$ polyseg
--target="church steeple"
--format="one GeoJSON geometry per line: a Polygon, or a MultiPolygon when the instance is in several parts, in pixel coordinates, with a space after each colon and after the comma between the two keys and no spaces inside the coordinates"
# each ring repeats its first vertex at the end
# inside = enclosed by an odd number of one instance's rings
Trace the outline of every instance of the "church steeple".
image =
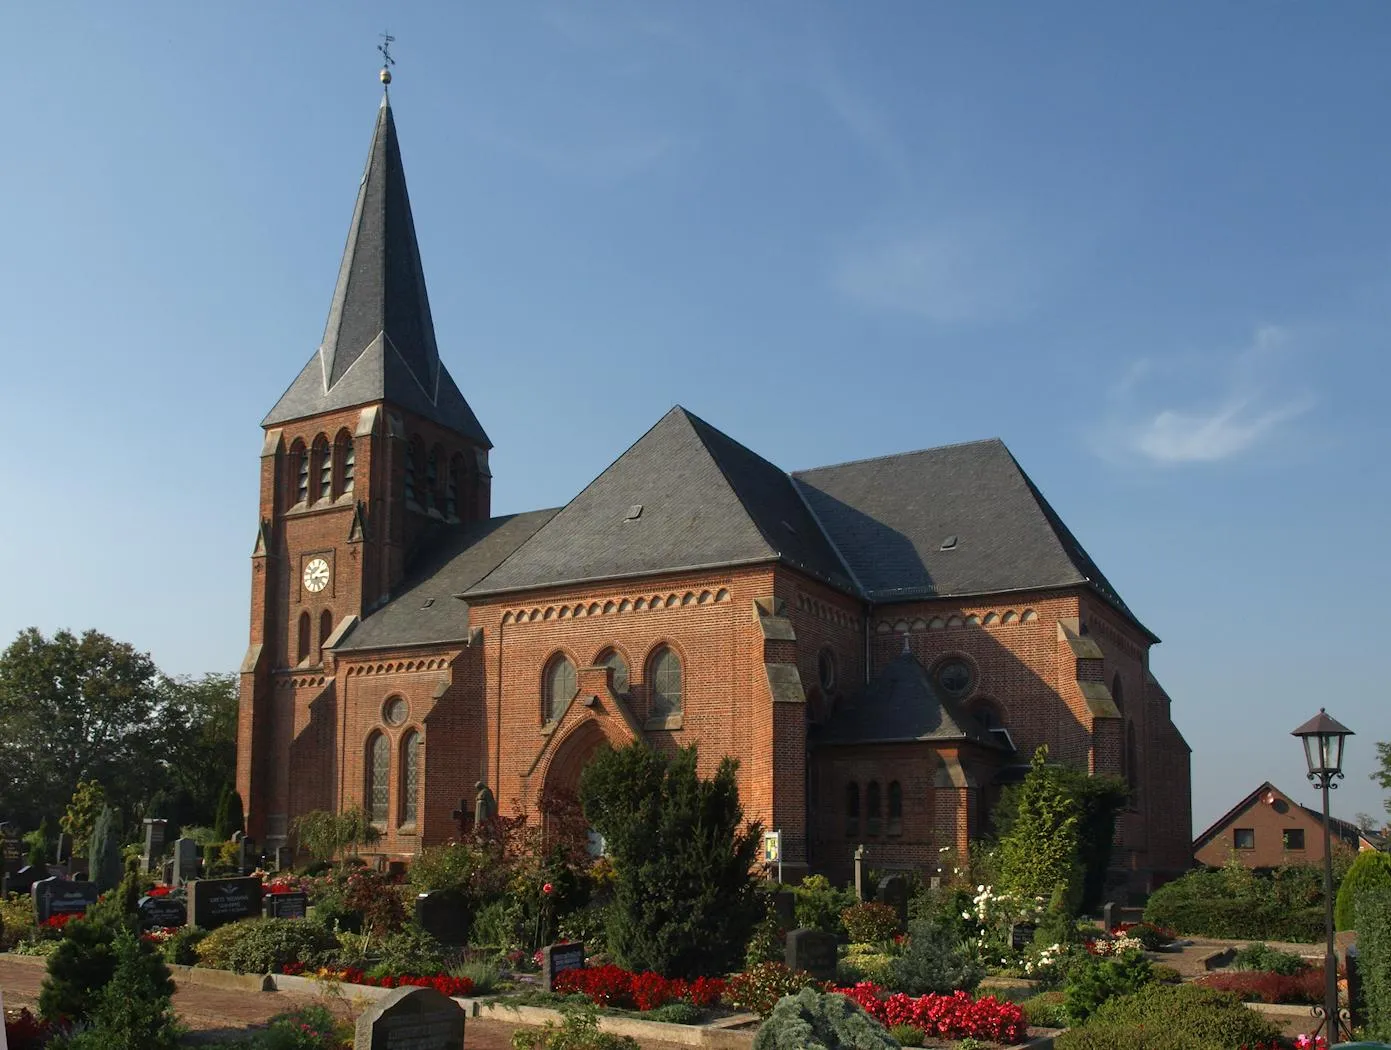
{"type": "Polygon", "coordinates": [[[264,427],[373,401],[386,401],[464,435],[488,449],[492,444],[439,358],[392,107],[384,91],[321,346],[263,422],[264,427]]]}

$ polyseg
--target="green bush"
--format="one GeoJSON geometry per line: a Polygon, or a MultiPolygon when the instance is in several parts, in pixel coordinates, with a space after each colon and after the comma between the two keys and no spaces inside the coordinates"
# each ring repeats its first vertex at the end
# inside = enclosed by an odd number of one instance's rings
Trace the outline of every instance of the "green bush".
{"type": "Polygon", "coordinates": [[[563,1017],[562,1023],[547,1022],[541,1030],[520,1028],[511,1035],[512,1050],[639,1050],[637,1042],[630,1036],[618,1036],[600,1031],[598,1027],[598,1012],[593,1003],[586,1001],[582,1003],[568,1003],[561,1006],[563,1017]]]}
{"type": "Polygon", "coordinates": [[[96,1009],[98,993],[111,981],[117,962],[115,952],[116,926],[109,922],[85,917],[67,923],[57,948],[49,957],[38,1003],[41,1016],[46,1020],[54,1022],[63,1019],[79,1022],[88,1020],[96,1009]]]}
{"type": "Polygon", "coordinates": [[[1325,919],[1321,893],[1311,902],[1308,882],[1301,871],[1292,868],[1268,877],[1230,866],[1219,870],[1193,871],[1159,888],[1148,900],[1144,920],[1186,935],[1239,939],[1317,942],[1324,937],[1325,919]]]}
{"type": "Polygon", "coordinates": [[[1019,1004],[1024,1013],[1027,1024],[1034,1027],[1058,1029],[1068,1027],[1068,1019],[1064,993],[1060,991],[1046,991],[1022,1000],[1019,1004]]]}
{"type": "Polygon", "coordinates": [[[1232,966],[1235,970],[1272,972],[1283,975],[1294,975],[1310,968],[1310,963],[1298,955],[1274,949],[1263,943],[1258,942],[1244,947],[1237,951],[1232,961],[1232,966]]]}
{"type": "Polygon", "coordinates": [[[579,795],[585,818],[605,839],[615,872],[614,903],[608,930],[610,947],[617,963],[631,970],[651,970],[669,977],[689,977],[729,971],[741,961],[749,936],[763,913],[751,873],[761,836],[761,826],[746,823],[739,800],[735,760],[723,757],[712,779],[699,777],[695,747],[666,754],[638,741],[619,749],[602,748],[582,771],[579,795]]]}
{"type": "Polygon", "coordinates": [[[36,936],[37,929],[31,897],[15,894],[10,894],[0,898],[0,951],[9,951],[18,945],[32,940],[36,936]]]}
{"type": "Polygon", "coordinates": [[[115,888],[119,882],[123,873],[120,854],[119,829],[114,811],[108,806],[103,806],[95,822],[88,850],[90,878],[100,893],[106,893],[115,888]]]}
{"type": "Polygon", "coordinates": [[[293,919],[252,919],[229,924],[212,931],[197,946],[199,965],[242,973],[262,974],[278,972],[286,963],[294,961],[315,962],[338,947],[337,937],[320,925],[293,919]]]}
{"type": "Polygon", "coordinates": [[[984,976],[984,969],[969,941],[962,937],[958,927],[944,922],[919,921],[910,923],[908,940],[901,955],[893,959],[890,969],[892,988],[914,996],[930,993],[947,994],[957,989],[972,991],[984,976]]]}
{"type": "Polygon", "coordinates": [[[813,875],[804,878],[799,886],[794,888],[795,900],[795,919],[799,928],[817,929],[844,939],[847,935],[842,919],[843,911],[858,903],[852,888],[835,888],[825,876],[813,875]]]}
{"type": "Polygon", "coordinates": [[[898,914],[891,905],[875,902],[864,902],[849,907],[842,912],[841,919],[851,943],[877,943],[889,940],[898,932],[898,914]]]}
{"type": "Polygon", "coordinates": [[[697,1023],[701,1019],[702,1011],[697,1007],[687,1002],[671,1002],[655,1008],[643,1014],[644,1019],[673,1024],[683,1024],[688,1025],[697,1023]]]}
{"type": "Polygon", "coordinates": [[[161,953],[167,963],[179,965],[196,965],[198,961],[197,947],[208,936],[208,931],[198,926],[183,926],[161,946],[161,953]]]}
{"type": "Polygon", "coordinates": [[[454,977],[467,978],[472,982],[474,995],[489,995],[496,989],[501,979],[501,971],[496,963],[483,960],[472,960],[457,964],[449,969],[449,974],[454,977]]]}
{"type": "Polygon", "coordinates": [[[1250,1009],[1234,995],[1191,984],[1174,985],[1151,983],[1136,993],[1104,1003],[1087,1023],[1058,1037],[1055,1050],[1100,1050],[1104,1047],[1121,1047],[1157,1050],[1233,1050],[1276,1039],[1278,1029],[1261,1014],[1250,1009]]]}
{"type": "Polygon", "coordinates": [[[1391,890],[1377,887],[1358,894],[1355,914],[1368,1034],[1372,1038],[1391,1042],[1391,890]]]}
{"type": "Polygon", "coordinates": [[[808,987],[779,1000],[754,1037],[753,1050],[878,1050],[890,1050],[898,1045],[885,1028],[867,1015],[857,1004],[841,995],[824,993],[808,987]]]}
{"type": "Polygon", "coordinates": [[[267,1028],[255,1045],[257,1050],[339,1050],[353,1040],[353,1025],[339,1019],[324,1005],[311,1004],[277,1015],[271,1019],[267,1028]]]}
{"type": "Polygon", "coordinates": [[[862,980],[867,980],[882,986],[894,986],[893,965],[897,957],[877,950],[871,946],[852,944],[837,964],[837,981],[841,984],[852,985],[862,980]]]}
{"type": "Polygon", "coordinates": [[[922,1047],[926,1036],[922,1030],[912,1025],[894,1025],[889,1028],[889,1033],[892,1039],[903,1047],[922,1047]]]}
{"type": "Polygon", "coordinates": [[[434,937],[419,927],[412,924],[380,940],[378,950],[381,957],[380,964],[372,969],[373,976],[405,975],[432,975],[442,971],[448,966],[450,951],[434,937]]]}
{"type": "Polygon", "coordinates": [[[508,897],[492,901],[483,907],[475,917],[470,936],[470,944],[507,950],[520,946],[520,926],[524,913],[521,903],[513,898],[508,897]]]}
{"type": "Polygon", "coordinates": [[[1370,888],[1391,888],[1391,854],[1369,850],[1360,853],[1349,869],[1337,893],[1335,904],[1335,925],[1337,930],[1341,931],[1354,929],[1356,898],[1370,888]]]}
{"type": "Polygon", "coordinates": [[[784,963],[768,962],[730,977],[723,999],[724,1004],[733,1008],[767,1016],[783,997],[795,994],[805,987],[818,985],[817,981],[804,971],[792,971],[784,963]]]}
{"type": "Polygon", "coordinates": [[[111,979],[96,998],[90,1026],[72,1036],[67,1044],[68,1050],[176,1050],[182,1031],[176,1020],[171,1006],[174,984],[167,968],[156,952],[129,930],[121,930],[115,937],[113,948],[115,964],[111,979]]]}
{"type": "Polygon", "coordinates": [[[1075,1024],[1083,1022],[1108,1001],[1137,992],[1152,981],[1151,965],[1139,951],[1132,951],[1119,956],[1109,957],[1085,957],[1070,971],[1064,989],[1064,1003],[1069,1020],[1075,1024]]]}

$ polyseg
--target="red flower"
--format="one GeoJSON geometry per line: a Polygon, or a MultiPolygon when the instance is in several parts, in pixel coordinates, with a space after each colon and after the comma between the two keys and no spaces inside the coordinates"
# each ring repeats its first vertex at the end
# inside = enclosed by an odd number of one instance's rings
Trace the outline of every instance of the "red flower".
{"type": "Polygon", "coordinates": [[[542,893],[546,895],[552,894],[554,888],[552,883],[547,882],[542,885],[542,893]]]}

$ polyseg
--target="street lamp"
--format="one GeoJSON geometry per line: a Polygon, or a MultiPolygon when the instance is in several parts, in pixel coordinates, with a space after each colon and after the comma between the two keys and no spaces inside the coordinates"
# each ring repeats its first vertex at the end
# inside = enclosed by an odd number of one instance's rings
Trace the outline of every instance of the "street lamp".
{"type": "MultiPolygon", "coordinates": [[[[1332,718],[1321,708],[1319,714],[1291,733],[1302,739],[1308,768],[1308,779],[1322,788],[1325,863],[1324,880],[1326,934],[1324,1022],[1330,1045],[1340,1039],[1340,1017],[1338,1009],[1337,968],[1334,941],[1334,909],[1329,791],[1338,787],[1334,780],[1343,778],[1342,765],[1344,740],[1354,733],[1332,718]]],[[[1345,1019],[1341,1027],[1351,1035],[1345,1019]]]]}

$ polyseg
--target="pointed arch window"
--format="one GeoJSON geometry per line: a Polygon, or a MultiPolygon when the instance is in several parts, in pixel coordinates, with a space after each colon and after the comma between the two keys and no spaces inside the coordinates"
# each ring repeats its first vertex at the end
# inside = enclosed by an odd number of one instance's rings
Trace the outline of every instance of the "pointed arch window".
{"type": "Polygon", "coordinates": [[[847,837],[854,837],[859,834],[860,820],[860,795],[858,783],[852,782],[846,785],[845,802],[845,832],[847,837]]]}
{"type": "Polygon", "coordinates": [[[389,780],[390,746],[386,735],[379,732],[372,735],[368,742],[367,755],[365,793],[369,818],[374,823],[386,823],[389,812],[389,780]]]}
{"type": "Polygon", "coordinates": [[[412,729],[404,737],[402,742],[401,771],[401,824],[412,825],[416,823],[419,789],[420,733],[412,729]]]}
{"type": "Polygon", "coordinates": [[[897,781],[893,781],[888,784],[887,819],[886,831],[889,836],[896,836],[902,834],[902,811],[903,801],[901,784],[897,781]]]}
{"type": "Polygon", "coordinates": [[[419,454],[418,444],[413,440],[407,447],[404,468],[404,497],[407,503],[417,503],[416,484],[417,459],[419,454]]]}
{"type": "Polygon", "coordinates": [[[683,670],[680,658],[674,650],[667,646],[662,646],[653,655],[649,663],[649,681],[651,685],[651,713],[655,718],[681,714],[683,707],[683,670]]]}
{"type": "Polygon", "coordinates": [[[295,477],[295,504],[307,502],[309,479],[309,462],[307,449],[302,441],[298,440],[292,445],[290,458],[293,473],[295,477]]]}
{"type": "Polygon", "coordinates": [[[445,503],[445,516],[450,519],[458,519],[458,495],[463,469],[463,462],[462,457],[456,455],[451,459],[448,470],[446,486],[445,503]]]}
{"type": "Polygon", "coordinates": [[[880,786],[877,781],[870,781],[867,788],[866,799],[866,817],[867,833],[870,837],[879,835],[881,830],[881,799],[880,786]]]}
{"type": "Polygon", "coordinates": [[[1131,808],[1137,807],[1140,782],[1138,754],[1138,743],[1136,727],[1133,721],[1128,721],[1126,731],[1125,756],[1125,776],[1131,790],[1129,804],[1131,808]]]}
{"type": "Polygon", "coordinates": [[[628,693],[629,685],[629,667],[621,653],[614,649],[607,649],[600,657],[598,664],[611,669],[612,690],[616,695],[624,696],[628,693]]]}
{"type": "Polygon", "coordinates": [[[322,611],[320,617],[318,646],[320,651],[320,658],[322,661],[322,649],[332,633],[333,629],[333,617],[331,611],[326,609],[322,611]]]}
{"type": "Polygon", "coordinates": [[[316,500],[323,500],[331,498],[332,494],[333,468],[333,461],[328,441],[322,434],[315,438],[313,458],[317,474],[317,491],[316,500]]]}
{"type": "Polygon", "coordinates": [[[425,505],[427,509],[434,509],[436,505],[436,496],[438,480],[439,456],[439,448],[431,448],[426,463],[425,494],[425,505]]]}
{"type": "Polygon", "coordinates": [[[298,624],[297,652],[296,663],[304,663],[310,655],[312,626],[310,614],[307,610],[301,613],[298,624]]]}
{"type": "Polygon", "coordinates": [[[1118,672],[1113,676],[1111,692],[1113,700],[1117,709],[1124,713],[1124,702],[1122,681],[1118,672]]]}
{"type": "Polygon", "coordinates": [[[346,429],[340,431],[335,441],[334,456],[335,465],[338,472],[337,492],[340,496],[353,493],[355,466],[355,452],[351,434],[346,429]]]}
{"type": "Polygon", "coordinates": [[[544,678],[543,701],[543,718],[548,723],[557,721],[577,692],[577,672],[574,664],[565,654],[558,654],[552,658],[547,667],[544,678]]]}

